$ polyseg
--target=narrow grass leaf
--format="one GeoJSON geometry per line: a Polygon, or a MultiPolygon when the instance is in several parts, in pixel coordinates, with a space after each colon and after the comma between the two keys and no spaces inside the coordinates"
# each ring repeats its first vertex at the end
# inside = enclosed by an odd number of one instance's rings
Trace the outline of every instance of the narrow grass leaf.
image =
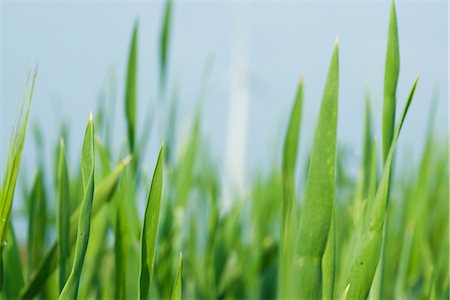
{"type": "Polygon", "coordinates": [[[82,149],[82,173],[84,192],[84,197],[81,204],[80,217],[78,223],[77,239],[75,249],[74,261],[71,272],[63,289],[60,295],[60,299],[77,299],[79,285],[81,277],[81,273],[89,240],[93,200],[94,196],[94,126],[92,116],[91,114],[86,128],[84,141],[82,149]]]}
{"type": "Polygon", "coordinates": [[[147,299],[148,297],[149,289],[152,277],[154,266],[156,247],[160,209],[163,178],[163,151],[164,147],[162,146],[159,153],[149,193],[144,219],[141,237],[141,252],[139,276],[139,299],[147,299]]]}
{"type": "MultiPolygon", "coordinates": [[[[13,201],[15,188],[21,160],[22,153],[26,132],[30,106],[33,93],[37,70],[35,70],[32,80],[30,89],[26,88],[18,120],[9,146],[4,176],[0,190],[0,266],[2,266],[2,248],[4,247],[13,201]]],[[[3,283],[3,273],[0,269],[0,290],[2,289],[3,283]]]]}
{"type": "Polygon", "coordinates": [[[172,13],[172,0],[167,0],[165,5],[164,14],[161,33],[160,38],[160,87],[161,91],[164,91],[166,82],[167,70],[167,65],[169,50],[170,33],[170,29],[172,13]]]}
{"type": "Polygon", "coordinates": [[[350,267],[350,273],[348,281],[350,288],[348,292],[348,299],[354,299],[367,298],[377,266],[379,259],[381,250],[386,207],[388,195],[392,163],[394,153],[397,141],[405,118],[414,94],[418,80],[418,78],[414,83],[395,131],[394,138],[385,163],[384,164],[382,177],[377,190],[368,222],[367,228],[361,237],[356,247],[354,259],[350,267]]]}
{"type": "Polygon", "coordinates": [[[278,273],[278,293],[279,297],[284,298],[290,296],[290,282],[292,278],[289,266],[291,262],[295,241],[293,228],[291,223],[293,219],[293,208],[295,193],[294,177],[297,158],[298,146],[300,127],[302,116],[303,94],[303,79],[299,84],[295,100],[292,108],[284,143],[283,154],[282,172],[283,180],[283,202],[282,233],[280,263],[280,270],[278,273]]]}
{"type": "Polygon", "coordinates": [[[125,109],[127,124],[128,140],[130,152],[134,154],[135,144],[136,122],[136,113],[137,91],[137,69],[138,27],[137,21],[134,26],[131,43],[129,51],[127,70],[126,82],[125,103],[125,109]]]}
{"type": "Polygon", "coordinates": [[[396,106],[396,90],[400,65],[399,43],[398,38],[398,33],[396,13],[394,1],[392,0],[390,17],[388,34],[388,38],[386,56],[385,67],[384,90],[383,115],[382,126],[382,133],[383,163],[386,161],[394,133],[395,116],[396,106]]]}
{"type": "Polygon", "coordinates": [[[70,254],[70,196],[69,181],[66,158],[65,157],[65,147],[64,140],[61,138],[58,158],[57,173],[57,236],[58,254],[59,276],[59,292],[62,291],[68,275],[66,268],[67,259],[70,254]]]}
{"type": "Polygon", "coordinates": [[[320,298],[321,288],[321,260],[325,250],[331,219],[334,201],[336,151],[336,142],[338,99],[338,75],[339,71],[338,60],[338,45],[336,41],[329,69],[321,106],[318,123],[316,128],[310,161],[305,194],[300,220],[295,264],[298,272],[296,279],[298,283],[297,297],[304,298],[320,298]]]}
{"type": "Polygon", "coordinates": [[[182,292],[182,254],[180,253],[178,266],[177,271],[177,273],[173,288],[171,298],[173,300],[181,300],[182,292]]]}

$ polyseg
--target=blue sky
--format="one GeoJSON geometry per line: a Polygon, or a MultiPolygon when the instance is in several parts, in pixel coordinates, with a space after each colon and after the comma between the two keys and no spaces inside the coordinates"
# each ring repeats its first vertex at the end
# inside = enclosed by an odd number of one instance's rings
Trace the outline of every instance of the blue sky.
{"type": "MultiPolygon", "coordinates": [[[[214,155],[222,160],[225,141],[232,63],[232,51],[240,31],[245,31],[250,79],[250,96],[246,145],[246,168],[251,173],[278,155],[289,111],[299,79],[303,75],[305,83],[304,116],[301,132],[301,156],[305,154],[310,146],[335,37],[339,35],[340,75],[338,140],[358,159],[360,154],[365,91],[371,94],[377,137],[380,137],[384,68],[390,1],[267,1],[239,2],[175,1],[169,63],[169,88],[179,88],[181,125],[193,115],[197,95],[201,85],[202,73],[208,57],[214,58],[205,101],[203,129],[208,136],[214,155]]],[[[30,120],[43,128],[47,144],[58,141],[59,126],[62,120],[69,120],[71,155],[78,156],[85,124],[90,111],[95,111],[99,94],[113,77],[116,84],[116,144],[120,145],[125,135],[123,105],[125,65],[133,23],[138,19],[140,29],[139,46],[139,106],[138,120],[142,121],[147,105],[154,103],[157,94],[158,42],[162,11],[162,1],[121,2],[86,2],[19,1],[1,3],[1,123],[0,140],[7,141],[16,117],[27,74],[38,63],[39,71],[30,120]]],[[[400,42],[401,68],[397,94],[400,107],[404,102],[416,76],[421,76],[415,99],[401,136],[399,162],[410,156],[415,157],[420,153],[430,101],[435,93],[438,98],[437,124],[441,138],[447,134],[448,98],[448,5],[446,1],[398,1],[397,8],[400,42]]],[[[32,139],[29,134],[25,147],[25,162],[32,174],[36,165],[32,139]]],[[[149,158],[155,157],[161,139],[155,129],[150,141],[149,158]]],[[[4,142],[0,146],[2,163],[8,146],[4,142]]],[[[50,160],[52,148],[46,148],[50,160]]]]}

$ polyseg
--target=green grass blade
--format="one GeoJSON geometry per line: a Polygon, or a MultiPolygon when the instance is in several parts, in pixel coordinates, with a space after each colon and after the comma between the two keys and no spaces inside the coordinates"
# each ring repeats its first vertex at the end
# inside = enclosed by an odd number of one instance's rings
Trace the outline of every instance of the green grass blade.
{"type": "Polygon", "coordinates": [[[320,298],[321,288],[321,260],[326,246],[334,202],[336,151],[336,142],[338,99],[338,45],[336,41],[329,69],[313,144],[310,161],[304,201],[301,213],[297,245],[297,256],[295,262],[298,273],[298,292],[297,297],[304,298],[320,298]]]}
{"type": "Polygon", "coordinates": [[[404,121],[415,91],[418,79],[414,83],[395,131],[394,138],[385,163],[384,164],[382,177],[377,190],[368,222],[368,226],[357,245],[356,246],[355,257],[350,267],[350,273],[348,283],[350,286],[348,293],[348,299],[354,299],[367,298],[377,266],[381,251],[383,232],[383,228],[389,188],[392,163],[396,144],[404,121]]]}
{"type": "Polygon", "coordinates": [[[394,133],[395,116],[396,106],[396,90],[398,78],[400,63],[398,32],[396,14],[394,1],[392,1],[391,11],[389,24],[387,48],[385,66],[384,93],[383,111],[382,130],[383,163],[385,162],[391,145],[394,133]]]}
{"type": "Polygon", "coordinates": [[[164,15],[161,34],[160,37],[160,85],[161,91],[164,91],[165,86],[166,82],[167,70],[167,65],[169,48],[170,30],[171,21],[172,13],[172,0],[167,0],[164,11],[164,15]]]}
{"type": "Polygon", "coordinates": [[[134,26],[130,48],[129,53],[128,61],[126,82],[125,103],[125,108],[127,124],[128,140],[130,152],[134,154],[135,144],[136,122],[136,113],[137,91],[137,70],[138,26],[137,21],[134,26]]]}
{"type": "MultiPolygon", "coordinates": [[[[2,264],[2,250],[6,237],[10,217],[13,201],[15,188],[21,160],[22,153],[26,132],[30,106],[34,88],[37,70],[35,70],[30,89],[25,91],[21,109],[19,116],[12,139],[9,146],[4,176],[0,190],[0,267],[2,264]]],[[[0,290],[2,289],[3,283],[3,273],[0,269],[0,290]]]]}
{"type": "Polygon", "coordinates": [[[4,281],[5,284],[4,289],[4,295],[6,299],[15,299],[18,297],[20,290],[24,284],[24,280],[21,259],[20,261],[19,245],[16,238],[12,224],[10,223],[9,229],[7,235],[8,244],[5,247],[4,256],[5,260],[4,273],[6,275],[4,281]]]}
{"type": "Polygon", "coordinates": [[[159,153],[149,193],[144,219],[141,237],[141,252],[139,278],[139,299],[147,299],[148,297],[149,289],[152,277],[154,266],[159,217],[161,200],[163,173],[163,151],[164,147],[162,146],[159,153]]]}
{"type": "Polygon", "coordinates": [[[182,254],[180,253],[178,266],[177,271],[177,273],[173,288],[171,298],[173,300],[181,300],[182,292],[182,254]]]}
{"type": "MultiPolygon", "coordinates": [[[[34,297],[38,292],[47,279],[53,272],[57,265],[57,242],[54,242],[50,247],[46,255],[40,264],[38,268],[32,275],[31,279],[21,292],[20,298],[25,299],[34,297]]],[[[131,161],[131,157],[129,156],[124,159],[106,176],[99,183],[94,191],[93,216],[95,216],[103,205],[110,200],[114,192],[121,174],[131,161]]],[[[70,220],[70,241],[72,245],[75,241],[77,232],[76,231],[78,221],[80,214],[80,210],[79,208],[72,213],[70,220]]]]}
{"type": "Polygon", "coordinates": [[[290,281],[292,278],[289,266],[291,262],[295,241],[293,228],[291,222],[295,220],[293,206],[295,194],[295,185],[294,181],[295,169],[297,158],[298,146],[300,127],[302,116],[303,94],[303,79],[299,84],[295,100],[292,108],[284,143],[283,154],[282,172],[283,180],[283,209],[281,251],[280,260],[280,270],[278,273],[278,293],[279,297],[284,298],[291,296],[290,292],[290,281]]]}
{"type": "Polygon", "coordinates": [[[76,243],[74,260],[72,270],[60,295],[60,299],[77,299],[81,273],[89,240],[93,200],[94,196],[94,126],[92,116],[91,114],[86,128],[84,141],[82,149],[82,174],[84,190],[84,197],[81,205],[80,216],[78,223],[77,239],[76,243]]]}
{"type": "Polygon", "coordinates": [[[66,265],[67,259],[70,254],[70,196],[69,181],[66,158],[65,157],[65,147],[64,140],[61,138],[58,158],[57,175],[57,236],[59,271],[59,292],[61,292],[67,279],[66,265]]]}
{"type": "Polygon", "coordinates": [[[333,299],[333,294],[335,278],[335,263],[336,259],[335,254],[335,228],[334,211],[334,207],[333,210],[331,222],[326,246],[324,254],[322,258],[322,300],[329,300],[333,299]]]}

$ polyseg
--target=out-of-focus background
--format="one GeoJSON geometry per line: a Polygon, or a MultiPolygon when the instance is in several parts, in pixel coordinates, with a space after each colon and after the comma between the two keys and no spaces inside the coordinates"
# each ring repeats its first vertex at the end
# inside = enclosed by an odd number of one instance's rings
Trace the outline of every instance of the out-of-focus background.
{"type": "MultiPolygon", "coordinates": [[[[391,1],[210,1],[174,1],[171,30],[167,98],[176,90],[178,95],[179,124],[184,124],[193,118],[206,67],[210,63],[202,119],[203,132],[207,135],[213,154],[226,169],[227,156],[237,164],[236,174],[245,179],[279,157],[288,115],[300,77],[304,78],[305,85],[303,118],[301,132],[300,162],[303,162],[311,143],[327,70],[335,38],[339,35],[340,74],[338,139],[341,146],[349,152],[350,163],[356,167],[361,151],[365,94],[370,96],[376,126],[375,133],[381,138],[381,114],[387,31],[391,1]]],[[[123,1],[87,2],[19,1],[1,3],[1,25],[0,70],[1,76],[0,159],[2,172],[7,149],[7,142],[18,114],[20,100],[24,90],[27,74],[38,64],[38,75],[31,110],[30,124],[41,128],[45,145],[53,145],[58,139],[60,124],[65,121],[69,127],[69,155],[79,156],[84,127],[90,111],[95,111],[101,94],[115,95],[115,125],[114,144],[119,146],[125,142],[125,122],[123,107],[126,65],[133,24],[139,21],[138,78],[138,121],[140,129],[149,105],[156,106],[158,102],[159,39],[164,1],[140,1],[134,4],[123,1]]],[[[419,73],[421,79],[401,137],[397,163],[401,164],[417,158],[422,150],[429,107],[434,96],[437,100],[436,127],[440,136],[447,136],[448,100],[448,14],[448,1],[396,1],[400,40],[401,66],[397,93],[399,106],[403,104],[415,78],[419,73]]],[[[31,177],[37,160],[30,128],[24,151],[24,164],[31,177]]],[[[153,128],[146,157],[152,166],[162,137],[160,130],[153,128]]],[[[46,156],[53,157],[54,149],[46,146],[46,156]]],[[[183,130],[178,133],[183,140],[183,130]]]]}

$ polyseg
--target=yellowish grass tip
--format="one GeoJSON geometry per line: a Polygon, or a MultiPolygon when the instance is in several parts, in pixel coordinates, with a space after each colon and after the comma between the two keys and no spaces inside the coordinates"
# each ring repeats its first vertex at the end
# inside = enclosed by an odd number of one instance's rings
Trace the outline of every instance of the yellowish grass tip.
{"type": "Polygon", "coordinates": [[[336,36],[335,43],[336,47],[339,43],[339,35],[338,34],[336,36]]]}
{"type": "Polygon", "coordinates": [[[90,112],[89,119],[90,122],[94,121],[93,120],[93,116],[92,112],[90,112]]]}

